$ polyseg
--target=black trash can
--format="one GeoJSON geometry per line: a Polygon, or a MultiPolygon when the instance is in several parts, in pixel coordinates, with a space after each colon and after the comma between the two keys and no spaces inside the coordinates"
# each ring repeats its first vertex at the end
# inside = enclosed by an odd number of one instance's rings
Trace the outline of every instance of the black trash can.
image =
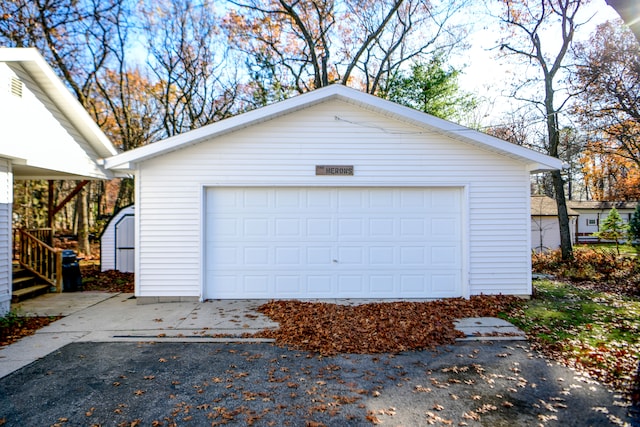
{"type": "Polygon", "coordinates": [[[72,250],[63,250],[62,255],[62,267],[63,289],[64,292],[73,292],[81,290],[82,286],[82,279],[79,264],[79,260],[76,253],[72,250]]]}

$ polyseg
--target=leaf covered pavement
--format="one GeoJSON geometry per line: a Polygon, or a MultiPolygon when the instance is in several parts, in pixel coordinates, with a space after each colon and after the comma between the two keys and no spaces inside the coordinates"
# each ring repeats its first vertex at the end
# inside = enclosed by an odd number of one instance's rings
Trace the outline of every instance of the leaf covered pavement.
{"type": "Polygon", "coordinates": [[[316,352],[325,355],[334,355],[340,353],[394,353],[411,350],[433,349],[440,345],[451,344],[463,334],[456,330],[453,323],[455,319],[467,317],[493,317],[506,310],[518,300],[514,297],[497,295],[493,296],[481,295],[465,299],[459,298],[422,302],[399,301],[353,305],[287,300],[271,301],[259,307],[259,311],[280,324],[278,329],[262,331],[258,336],[275,339],[277,344],[294,349],[316,352]]]}

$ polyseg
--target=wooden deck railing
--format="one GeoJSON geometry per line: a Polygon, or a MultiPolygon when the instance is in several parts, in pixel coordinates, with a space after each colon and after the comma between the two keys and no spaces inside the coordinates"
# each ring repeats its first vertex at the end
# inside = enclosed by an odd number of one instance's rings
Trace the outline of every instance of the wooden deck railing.
{"type": "MultiPolygon", "coordinates": [[[[19,230],[19,236],[18,261],[20,265],[37,275],[52,285],[56,287],[57,292],[62,292],[62,250],[54,248],[38,238],[29,231],[23,230],[19,230]]],[[[39,234],[42,236],[46,238],[46,234],[39,234]]]]}

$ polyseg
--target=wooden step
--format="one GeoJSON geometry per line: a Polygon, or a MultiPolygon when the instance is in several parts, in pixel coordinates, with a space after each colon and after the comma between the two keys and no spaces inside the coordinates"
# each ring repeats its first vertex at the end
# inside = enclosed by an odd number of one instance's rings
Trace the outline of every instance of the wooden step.
{"type": "Polygon", "coordinates": [[[20,301],[34,297],[48,292],[50,285],[39,284],[41,285],[35,285],[25,288],[16,290],[12,292],[12,303],[16,303],[20,301]]]}
{"type": "Polygon", "coordinates": [[[22,277],[14,277],[12,281],[12,290],[14,291],[22,289],[27,288],[36,284],[36,278],[32,276],[26,276],[22,277]]]}

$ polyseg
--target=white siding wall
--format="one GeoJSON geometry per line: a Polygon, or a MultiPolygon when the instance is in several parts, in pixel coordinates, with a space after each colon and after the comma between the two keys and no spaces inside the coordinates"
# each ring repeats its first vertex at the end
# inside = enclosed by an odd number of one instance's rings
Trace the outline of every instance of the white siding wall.
{"type": "Polygon", "coordinates": [[[559,223],[557,217],[542,216],[533,216],[531,222],[532,250],[539,252],[544,252],[557,249],[560,247],[560,238],[559,223]]]}
{"type": "Polygon", "coordinates": [[[12,228],[11,216],[12,214],[12,189],[13,181],[11,169],[11,163],[6,159],[0,158],[0,317],[5,315],[9,311],[11,296],[11,267],[12,249],[11,251],[12,228]]]}
{"type": "MultiPolygon", "coordinates": [[[[42,103],[35,95],[40,89],[26,73],[15,72],[5,64],[0,63],[0,127],[2,131],[1,153],[6,156],[21,159],[28,159],[28,164],[33,166],[87,176],[103,177],[103,174],[82,147],[92,152],[70,124],[67,119],[52,102],[42,103]],[[9,90],[9,84],[12,77],[18,77],[23,83],[22,97],[14,96],[9,90]]],[[[41,99],[49,99],[45,96],[41,95],[41,99]]]]}
{"type": "Polygon", "coordinates": [[[468,194],[464,214],[469,230],[463,230],[470,294],[497,293],[530,294],[530,238],[529,175],[524,164],[385,117],[340,101],[334,100],[276,119],[142,163],[136,177],[136,205],[138,224],[136,291],[138,296],[200,296],[203,277],[202,252],[203,195],[205,186],[225,185],[326,186],[466,186],[468,194]],[[355,165],[354,177],[315,176],[315,165],[355,165]]]}

